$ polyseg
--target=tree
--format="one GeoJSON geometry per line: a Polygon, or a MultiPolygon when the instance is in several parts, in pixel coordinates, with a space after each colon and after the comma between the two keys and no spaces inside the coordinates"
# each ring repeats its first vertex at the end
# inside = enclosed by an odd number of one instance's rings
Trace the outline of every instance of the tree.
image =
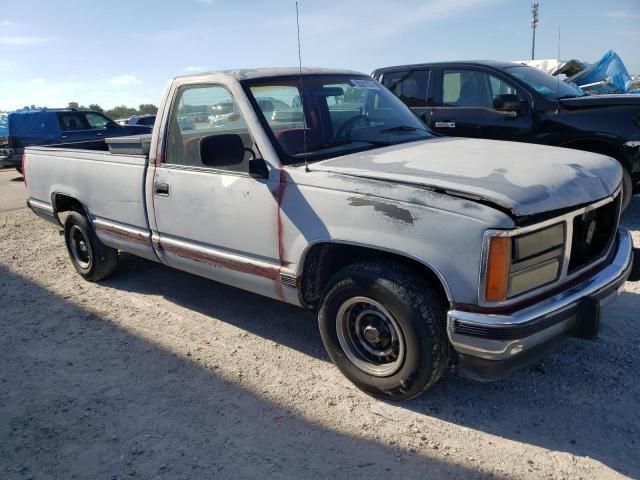
{"type": "Polygon", "coordinates": [[[88,108],[90,110],[102,113],[104,113],[104,110],[97,104],[90,104],[88,108]]]}
{"type": "Polygon", "coordinates": [[[156,114],[158,109],[155,105],[151,104],[140,104],[138,109],[140,115],[149,114],[156,114]]]}
{"type": "Polygon", "coordinates": [[[107,116],[113,119],[127,119],[137,114],[138,114],[137,110],[133,108],[128,107],[124,105],[120,105],[113,108],[104,112],[107,116]]]}

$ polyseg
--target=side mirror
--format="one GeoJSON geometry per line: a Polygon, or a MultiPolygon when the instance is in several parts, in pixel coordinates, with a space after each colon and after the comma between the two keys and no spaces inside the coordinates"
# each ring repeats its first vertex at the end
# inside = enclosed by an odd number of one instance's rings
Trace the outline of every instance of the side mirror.
{"type": "Polygon", "coordinates": [[[201,161],[205,166],[216,167],[236,165],[243,163],[245,153],[245,149],[243,141],[240,135],[234,134],[221,134],[202,137],[200,140],[200,151],[201,161]]]}
{"type": "Polygon", "coordinates": [[[522,109],[521,101],[517,95],[513,94],[503,94],[499,95],[496,95],[493,100],[493,108],[498,111],[520,113],[522,109]]]}
{"type": "Polygon", "coordinates": [[[265,160],[261,158],[254,158],[249,161],[249,176],[256,178],[269,179],[269,170],[267,164],[265,160]]]}

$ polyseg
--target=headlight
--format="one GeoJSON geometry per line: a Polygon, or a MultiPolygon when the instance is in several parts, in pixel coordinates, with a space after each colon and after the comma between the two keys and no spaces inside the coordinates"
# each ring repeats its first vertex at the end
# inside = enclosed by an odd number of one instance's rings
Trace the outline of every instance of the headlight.
{"type": "Polygon", "coordinates": [[[507,232],[497,232],[489,237],[485,270],[485,301],[494,302],[504,301],[556,281],[560,275],[564,257],[565,229],[564,223],[559,223],[540,230],[525,234],[512,236],[507,232]]]}

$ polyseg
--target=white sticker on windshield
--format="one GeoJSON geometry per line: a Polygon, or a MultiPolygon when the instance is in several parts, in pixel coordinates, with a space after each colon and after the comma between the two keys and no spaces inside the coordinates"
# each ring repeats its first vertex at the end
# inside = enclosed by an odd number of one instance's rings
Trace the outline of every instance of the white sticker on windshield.
{"type": "Polygon", "coordinates": [[[380,88],[379,87],[375,81],[366,79],[351,79],[350,81],[351,85],[358,88],[378,90],[380,88]]]}

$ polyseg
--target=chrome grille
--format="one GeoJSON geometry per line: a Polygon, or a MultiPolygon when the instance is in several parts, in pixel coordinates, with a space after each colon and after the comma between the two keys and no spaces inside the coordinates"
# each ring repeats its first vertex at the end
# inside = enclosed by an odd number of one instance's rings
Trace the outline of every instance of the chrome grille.
{"type": "Polygon", "coordinates": [[[619,194],[614,201],[593,209],[587,209],[581,214],[572,219],[572,235],[571,250],[568,269],[569,274],[581,269],[602,257],[607,251],[615,235],[617,229],[621,203],[621,195],[619,194]]]}

